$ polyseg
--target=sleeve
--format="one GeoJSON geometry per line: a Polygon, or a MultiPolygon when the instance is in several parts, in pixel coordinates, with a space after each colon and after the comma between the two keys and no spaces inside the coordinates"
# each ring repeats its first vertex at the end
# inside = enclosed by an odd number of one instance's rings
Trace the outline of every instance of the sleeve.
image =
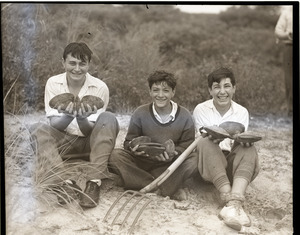
{"type": "Polygon", "coordinates": [[[240,118],[240,122],[245,126],[245,131],[247,131],[249,126],[249,113],[247,109],[245,108],[244,112],[243,113],[240,118]]]}
{"type": "Polygon", "coordinates": [[[44,101],[45,105],[45,109],[46,115],[47,117],[56,116],[62,116],[62,113],[59,113],[56,109],[52,109],[49,105],[49,101],[55,96],[60,93],[59,92],[57,89],[57,88],[51,80],[51,79],[52,78],[48,79],[45,88],[44,101]]]}
{"type": "Polygon", "coordinates": [[[193,118],[195,123],[196,133],[198,136],[199,134],[199,129],[204,126],[209,126],[211,125],[210,122],[208,115],[205,114],[205,111],[202,105],[200,104],[198,104],[195,108],[193,112],[193,118]]]}
{"type": "Polygon", "coordinates": [[[189,116],[186,120],[182,134],[179,140],[178,139],[178,143],[175,143],[175,149],[178,153],[177,157],[178,156],[187,148],[188,148],[191,143],[195,140],[195,127],[193,119],[191,115],[189,113],[188,117],[189,116]]]}
{"type": "Polygon", "coordinates": [[[142,135],[142,131],[141,122],[139,117],[137,111],[135,111],[132,116],[130,120],[129,126],[128,129],[127,134],[124,141],[124,149],[129,150],[129,142],[133,139],[142,135]]]}

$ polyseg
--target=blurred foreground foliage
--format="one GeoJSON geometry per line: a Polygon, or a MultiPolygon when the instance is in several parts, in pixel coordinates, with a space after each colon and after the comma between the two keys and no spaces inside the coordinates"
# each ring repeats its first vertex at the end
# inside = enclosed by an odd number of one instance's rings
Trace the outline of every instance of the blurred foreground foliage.
{"type": "Polygon", "coordinates": [[[276,44],[274,30],[279,14],[279,6],[233,7],[219,14],[187,14],[181,12],[172,5],[123,5],[118,7],[108,4],[62,4],[10,3],[1,5],[2,57],[4,112],[18,113],[25,107],[30,111],[42,111],[44,107],[43,99],[46,80],[51,76],[64,72],[61,62],[64,46],[73,41],[82,41],[87,43],[94,53],[90,70],[91,74],[100,78],[107,84],[110,90],[109,110],[116,113],[130,113],[139,105],[150,101],[146,79],[149,74],[157,69],[163,69],[176,75],[178,83],[174,100],[192,111],[197,104],[209,98],[206,77],[211,71],[220,66],[231,67],[237,76],[237,90],[234,100],[248,108],[251,114],[282,113],[285,108],[285,91],[282,67],[282,44],[276,44]]]}

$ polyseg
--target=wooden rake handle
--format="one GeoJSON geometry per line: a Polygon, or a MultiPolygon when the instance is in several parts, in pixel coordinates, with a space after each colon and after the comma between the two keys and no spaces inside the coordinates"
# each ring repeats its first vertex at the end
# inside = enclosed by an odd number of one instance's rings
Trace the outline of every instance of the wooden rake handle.
{"type": "Polygon", "coordinates": [[[163,183],[180,165],[189,155],[196,147],[201,137],[201,136],[197,138],[190,144],[190,145],[167,169],[157,178],[152,182],[140,190],[141,193],[145,193],[150,192],[154,189],[155,189],[163,183]]]}

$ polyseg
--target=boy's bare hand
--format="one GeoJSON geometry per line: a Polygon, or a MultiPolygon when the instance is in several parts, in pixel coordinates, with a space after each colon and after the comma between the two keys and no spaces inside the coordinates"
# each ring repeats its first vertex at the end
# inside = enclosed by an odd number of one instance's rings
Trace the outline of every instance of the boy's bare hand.
{"type": "Polygon", "coordinates": [[[218,144],[222,141],[225,139],[217,139],[212,136],[213,135],[208,135],[208,137],[213,143],[218,144]]]}
{"type": "Polygon", "coordinates": [[[174,156],[178,154],[176,151],[174,152],[173,156],[170,156],[165,150],[163,154],[160,154],[156,156],[150,156],[143,151],[137,151],[137,150],[139,146],[138,145],[132,148],[130,146],[130,149],[134,155],[138,156],[145,157],[145,159],[147,159],[158,162],[168,162],[173,160],[174,156]]]}
{"type": "Polygon", "coordinates": [[[81,105],[78,111],[78,115],[76,116],[80,119],[82,119],[86,118],[92,114],[98,113],[97,112],[97,108],[94,104],[93,110],[92,107],[88,104],[86,104],[87,108],[86,110],[83,104],[82,102],[81,105]]]}
{"type": "Polygon", "coordinates": [[[155,160],[161,162],[167,162],[172,161],[173,157],[174,159],[175,153],[173,156],[169,156],[167,152],[165,150],[164,153],[157,156],[152,157],[152,160],[155,160]]]}
{"type": "Polygon", "coordinates": [[[205,138],[209,136],[208,133],[204,132],[202,132],[201,135],[204,139],[205,138]]]}
{"type": "Polygon", "coordinates": [[[65,110],[63,110],[61,109],[61,105],[58,106],[58,111],[59,113],[63,113],[67,115],[72,117],[76,117],[77,116],[77,112],[75,108],[74,110],[74,103],[72,102],[70,102],[67,106],[65,110]]]}
{"type": "Polygon", "coordinates": [[[199,133],[200,132],[202,137],[204,138],[208,137],[212,142],[213,140],[213,143],[218,144],[224,139],[217,139],[213,137],[214,136],[208,134],[204,129],[204,127],[202,127],[199,129],[199,133]]]}
{"type": "Polygon", "coordinates": [[[248,143],[244,142],[240,142],[240,144],[244,147],[249,147],[253,146],[254,143],[246,142],[248,143]]]}
{"type": "Polygon", "coordinates": [[[149,157],[150,156],[143,151],[137,151],[137,150],[139,146],[140,145],[137,145],[132,148],[130,146],[130,149],[134,155],[145,157],[149,157]]]}

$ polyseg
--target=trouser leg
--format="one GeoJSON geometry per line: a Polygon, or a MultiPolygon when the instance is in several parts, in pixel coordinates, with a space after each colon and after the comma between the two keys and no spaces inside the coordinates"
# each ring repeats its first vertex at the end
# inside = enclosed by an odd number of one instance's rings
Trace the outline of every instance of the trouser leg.
{"type": "Polygon", "coordinates": [[[259,170],[259,168],[258,155],[255,147],[254,146],[248,147],[244,147],[240,145],[237,145],[227,157],[228,165],[227,170],[227,174],[231,183],[232,183],[235,178],[241,178],[245,179],[249,183],[255,179],[258,174],[259,170]]]}
{"type": "MultiPolygon", "coordinates": [[[[199,172],[197,167],[198,161],[197,153],[193,153],[183,162],[182,162],[180,166],[171,174],[167,180],[160,185],[161,193],[164,196],[172,196],[178,189],[182,188],[185,181],[199,172]]],[[[161,173],[163,173],[166,169],[166,167],[162,168],[160,168],[156,169],[151,172],[155,177],[155,178],[159,177],[161,173]]]]}
{"type": "Polygon", "coordinates": [[[197,148],[198,158],[199,156],[198,163],[198,169],[201,176],[205,181],[211,182],[215,185],[218,190],[223,186],[230,183],[229,179],[228,179],[226,170],[227,166],[227,161],[225,156],[219,146],[207,138],[202,138],[199,142],[197,148]]]}
{"type": "Polygon", "coordinates": [[[109,163],[110,169],[121,177],[123,181],[123,185],[125,189],[130,189],[139,190],[141,189],[150,183],[154,180],[154,177],[149,173],[138,165],[135,158],[131,155],[129,151],[121,149],[114,149],[109,159],[109,163]]]}
{"type": "Polygon", "coordinates": [[[37,160],[38,164],[42,164],[46,166],[53,166],[53,164],[58,164],[62,161],[59,153],[59,149],[60,145],[64,147],[65,134],[52,127],[49,125],[42,123],[37,123],[32,125],[29,129],[31,136],[31,144],[34,151],[37,157],[37,160]]]}
{"type": "MultiPolygon", "coordinates": [[[[139,190],[143,188],[151,183],[166,170],[171,163],[166,163],[158,165],[152,163],[152,166],[146,165],[147,163],[142,161],[138,161],[135,157],[130,154],[130,152],[122,149],[115,149],[112,153],[109,160],[109,164],[113,172],[121,176],[124,184],[124,188],[129,189],[139,190]]],[[[189,178],[198,173],[197,164],[198,159],[196,153],[192,155],[181,164],[169,177],[165,182],[160,185],[161,192],[163,196],[170,196],[174,194],[178,189],[182,187],[184,182],[189,178]]]]}
{"type": "Polygon", "coordinates": [[[51,172],[52,177],[48,178],[53,182],[56,181],[60,181],[64,179],[72,178],[74,175],[68,171],[62,170],[63,167],[61,155],[71,150],[72,150],[71,144],[76,142],[77,137],[68,136],[63,132],[61,132],[54,128],[49,125],[42,123],[36,123],[29,128],[31,135],[31,144],[36,155],[36,160],[34,164],[35,173],[39,179],[48,173],[51,172]]]}
{"type": "Polygon", "coordinates": [[[90,156],[90,160],[93,166],[94,164],[97,169],[97,172],[90,172],[89,177],[91,179],[97,179],[108,178],[110,174],[109,175],[108,168],[108,160],[115,146],[116,140],[119,130],[119,126],[118,122],[116,118],[113,114],[108,112],[105,112],[100,114],[96,122],[92,132],[90,136],[90,150],[91,148],[90,156]]]}

